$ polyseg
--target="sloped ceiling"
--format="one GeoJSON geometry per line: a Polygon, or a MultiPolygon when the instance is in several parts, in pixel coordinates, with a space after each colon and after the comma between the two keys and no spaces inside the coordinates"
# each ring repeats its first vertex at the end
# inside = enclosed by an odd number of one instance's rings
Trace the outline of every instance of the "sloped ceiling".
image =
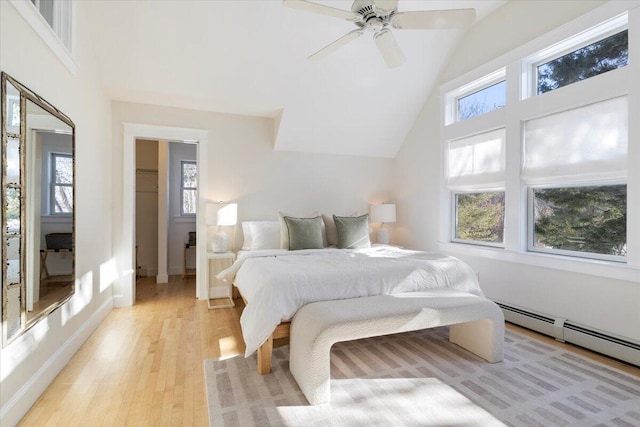
{"type": "MultiPolygon", "coordinates": [[[[395,156],[434,85],[439,73],[463,34],[462,30],[395,30],[394,34],[407,59],[403,65],[394,69],[387,68],[370,35],[366,34],[321,61],[311,62],[306,57],[355,28],[353,23],[282,7],[282,1],[255,0],[247,1],[113,1],[93,2],[88,11],[96,29],[92,37],[99,55],[103,84],[108,95],[115,100],[274,118],[274,149],[281,150],[343,154],[391,158],[395,156]]],[[[504,1],[419,1],[399,0],[399,11],[474,7],[479,21],[504,1]]],[[[316,1],[349,11],[352,1],[316,1]]]]}

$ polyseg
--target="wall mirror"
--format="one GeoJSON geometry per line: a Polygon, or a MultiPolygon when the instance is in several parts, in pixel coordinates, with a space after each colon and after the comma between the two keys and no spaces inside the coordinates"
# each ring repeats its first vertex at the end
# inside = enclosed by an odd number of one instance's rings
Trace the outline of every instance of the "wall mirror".
{"type": "Polygon", "coordinates": [[[38,95],[5,73],[1,73],[1,103],[2,107],[1,132],[2,159],[1,176],[1,208],[2,240],[0,246],[2,254],[2,316],[3,346],[5,346],[69,299],[75,291],[75,159],[74,155],[75,137],[75,126],[69,118],[38,95]]]}

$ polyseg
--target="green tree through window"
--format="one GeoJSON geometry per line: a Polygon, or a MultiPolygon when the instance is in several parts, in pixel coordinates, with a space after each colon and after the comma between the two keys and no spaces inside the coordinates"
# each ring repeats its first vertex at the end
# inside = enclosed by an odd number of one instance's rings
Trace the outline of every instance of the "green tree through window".
{"type": "Polygon", "coordinates": [[[625,30],[611,36],[538,66],[538,95],[555,89],[628,65],[628,31],[625,30]]]}
{"type": "Polygon", "coordinates": [[[487,192],[485,193],[469,193],[456,195],[456,213],[457,217],[456,230],[456,239],[483,242],[500,243],[504,241],[504,192],[487,192]]]}
{"type": "Polygon", "coordinates": [[[626,256],[626,222],[627,192],[626,185],[609,185],[605,186],[572,187],[534,190],[535,230],[534,247],[547,248],[622,256],[626,256]]]}

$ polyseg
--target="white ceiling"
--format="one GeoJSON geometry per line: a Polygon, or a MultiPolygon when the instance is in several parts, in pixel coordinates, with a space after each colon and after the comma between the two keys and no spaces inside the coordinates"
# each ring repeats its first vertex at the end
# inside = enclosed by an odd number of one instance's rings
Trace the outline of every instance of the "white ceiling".
{"type": "MultiPolygon", "coordinates": [[[[115,1],[93,2],[89,12],[96,27],[94,44],[100,57],[103,83],[108,95],[117,100],[220,112],[277,118],[274,149],[384,157],[395,156],[433,87],[440,72],[462,35],[462,30],[394,30],[394,34],[407,59],[403,65],[394,69],[387,68],[370,35],[366,34],[321,61],[307,61],[306,57],[355,28],[354,23],[283,7],[280,0],[224,1],[115,1]]],[[[475,7],[478,21],[505,1],[422,1],[400,0],[398,11],[475,7]]],[[[322,1],[318,2],[350,11],[351,1],[322,1]]]]}

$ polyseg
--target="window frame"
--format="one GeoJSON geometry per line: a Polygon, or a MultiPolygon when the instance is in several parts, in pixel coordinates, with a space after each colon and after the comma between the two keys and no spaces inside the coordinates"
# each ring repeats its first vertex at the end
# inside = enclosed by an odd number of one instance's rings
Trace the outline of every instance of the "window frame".
{"type": "Polygon", "coordinates": [[[196,194],[196,202],[198,198],[197,179],[196,182],[196,187],[184,187],[184,166],[187,164],[193,164],[196,168],[196,174],[198,170],[197,160],[180,160],[180,216],[183,217],[195,217],[197,214],[197,201],[195,207],[196,211],[192,213],[184,211],[185,191],[191,191],[195,190],[196,194]]]}
{"type": "Polygon", "coordinates": [[[71,217],[73,214],[73,210],[70,212],[55,212],[55,193],[56,187],[69,187],[73,188],[73,183],[69,184],[60,184],[56,182],[56,158],[71,158],[73,161],[73,155],[68,153],[55,152],[51,152],[49,162],[49,202],[48,204],[49,216],[54,217],[71,217]]]}
{"type": "Polygon", "coordinates": [[[592,187],[618,185],[628,185],[626,180],[613,180],[609,181],[574,182],[570,181],[561,183],[551,184],[528,185],[526,189],[527,193],[527,217],[526,221],[527,237],[527,252],[547,254],[575,258],[582,258],[592,260],[597,260],[614,262],[624,264],[628,257],[615,255],[576,251],[560,249],[551,249],[534,247],[535,227],[535,216],[534,191],[538,189],[553,189],[583,187],[592,187]]]}

